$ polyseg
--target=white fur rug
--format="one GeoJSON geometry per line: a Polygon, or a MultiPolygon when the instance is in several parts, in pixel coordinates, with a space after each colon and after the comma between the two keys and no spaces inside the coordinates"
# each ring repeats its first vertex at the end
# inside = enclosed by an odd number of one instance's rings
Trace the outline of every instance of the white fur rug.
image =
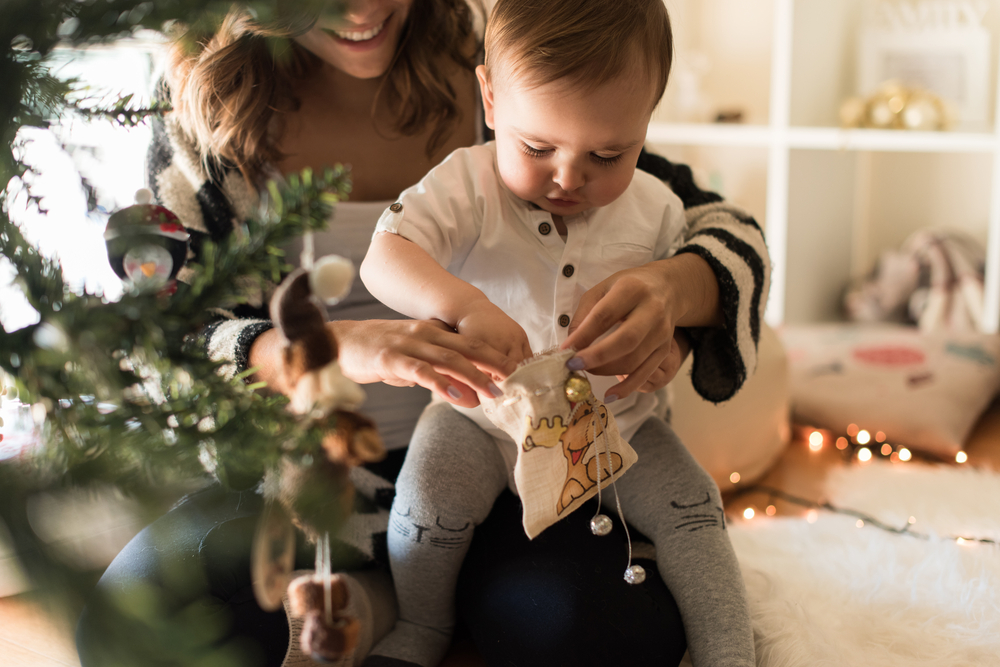
{"type": "Polygon", "coordinates": [[[917,518],[911,530],[935,536],[928,540],[893,534],[871,526],[857,527],[857,518],[820,511],[815,523],[793,518],[759,518],[730,525],[732,541],[741,564],[749,594],[759,667],[831,666],[904,667],[1000,666],[1000,545],[977,543],[958,544],[951,536],[986,538],[1000,542],[1000,474],[950,466],[870,464],[836,471],[828,483],[828,500],[835,506],[858,510],[892,526],[903,527],[910,516],[917,518]]]}

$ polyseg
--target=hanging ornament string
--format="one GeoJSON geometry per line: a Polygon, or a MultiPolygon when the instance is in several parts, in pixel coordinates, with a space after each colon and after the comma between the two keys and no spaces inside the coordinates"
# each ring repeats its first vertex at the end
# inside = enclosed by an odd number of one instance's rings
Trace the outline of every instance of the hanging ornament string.
{"type": "Polygon", "coordinates": [[[312,269],[314,264],[315,256],[313,233],[311,230],[307,230],[302,236],[303,242],[302,250],[300,254],[300,267],[308,271],[312,269]]]}
{"type": "Polygon", "coordinates": [[[327,627],[333,627],[332,592],[332,576],[331,549],[329,532],[328,531],[323,534],[321,539],[317,540],[315,570],[322,576],[324,599],[324,615],[327,627]]]}
{"type": "Polygon", "coordinates": [[[630,536],[621,505],[614,474],[613,463],[607,427],[600,423],[598,403],[589,401],[592,396],[588,380],[573,375],[567,382],[565,388],[567,396],[571,401],[575,400],[575,405],[569,417],[569,423],[573,423],[576,416],[583,405],[591,405],[593,409],[591,415],[591,431],[594,435],[597,493],[597,509],[590,523],[592,533],[598,536],[608,535],[612,528],[612,523],[608,516],[601,513],[602,503],[602,477],[601,454],[597,442],[597,429],[600,428],[612,487],[618,514],[625,532],[628,551],[628,565],[624,575],[624,580],[630,584],[638,584],[643,582],[646,576],[644,567],[632,564],[632,548],[630,536]]]}
{"type": "MultiPolygon", "coordinates": [[[[610,479],[615,499],[616,508],[626,536],[628,555],[628,563],[624,576],[625,581],[630,584],[640,584],[645,580],[646,574],[642,566],[632,564],[632,548],[630,535],[621,505],[614,474],[609,439],[606,426],[601,425],[596,408],[591,416],[593,428],[596,435],[596,429],[599,425],[601,428],[610,479]]],[[[597,464],[598,507],[597,512],[591,522],[593,531],[595,523],[601,524],[600,517],[605,518],[610,530],[610,520],[605,516],[600,514],[601,500],[601,475],[600,452],[595,453],[597,464]]]]}

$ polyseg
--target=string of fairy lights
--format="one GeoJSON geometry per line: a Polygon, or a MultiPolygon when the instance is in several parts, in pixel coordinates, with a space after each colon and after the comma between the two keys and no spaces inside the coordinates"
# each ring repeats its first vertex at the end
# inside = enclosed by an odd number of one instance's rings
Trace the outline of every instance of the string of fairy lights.
{"type": "MultiPolygon", "coordinates": [[[[736,486],[727,496],[727,506],[732,507],[743,507],[741,499],[751,495],[762,494],[768,496],[764,514],[770,518],[778,514],[775,501],[780,500],[806,509],[805,518],[808,523],[815,523],[822,511],[856,518],[856,527],[861,528],[869,526],[897,535],[904,535],[927,541],[950,541],[960,545],[979,544],[1000,545],[1000,539],[962,535],[943,536],[920,531],[916,528],[917,518],[910,515],[904,525],[891,525],[870,514],[849,508],[837,506],[825,500],[811,500],[765,484],[740,485],[741,477],[740,472],[733,472],[728,479],[736,486]]],[[[916,454],[904,446],[888,443],[884,432],[878,431],[874,434],[853,424],[849,424],[845,435],[838,436],[827,430],[812,428],[799,428],[795,440],[804,442],[811,452],[818,453],[830,444],[848,460],[855,460],[863,465],[879,458],[886,459],[893,463],[905,464],[916,458],[940,462],[942,458],[922,453],[916,454]]],[[[744,508],[741,515],[744,520],[753,520],[757,515],[757,511],[752,503],[744,508]]],[[[965,451],[958,451],[954,457],[955,463],[964,464],[969,460],[965,451]]]]}

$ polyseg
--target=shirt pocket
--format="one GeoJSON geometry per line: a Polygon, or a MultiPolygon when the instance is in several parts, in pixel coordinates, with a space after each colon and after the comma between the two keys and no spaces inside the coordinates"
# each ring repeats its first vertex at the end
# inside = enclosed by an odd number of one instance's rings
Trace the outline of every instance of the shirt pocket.
{"type": "Polygon", "coordinates": [[[653,261],[653,248],[636,242],[617,242],[613,243],[605,243],[601,248],[601,256],[602,260],[612,272],[644,265],[653,261]]]}

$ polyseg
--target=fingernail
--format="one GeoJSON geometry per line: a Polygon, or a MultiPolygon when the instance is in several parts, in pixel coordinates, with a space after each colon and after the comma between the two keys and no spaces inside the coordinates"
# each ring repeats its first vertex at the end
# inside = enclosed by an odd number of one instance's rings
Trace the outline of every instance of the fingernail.
{"type": "Polygon", "coordinates": [[[488,387],[490,392],[494,398],[498,398],[503,396],[503,392],[496,384],[491,382],[488,387]]]}
{"type": "Polygon", "coordinates": [[[584,360],[579,357],[574,357],[567,361],[566,366],[569,369],[575,371],[579,371],[584,369],[586,364],[584,360]]]}
{"type": "Polygon", "coordinates": [[[609,404],[614,402],[618,400],[619,396],[612,394],[610,394],[605,396],[604,401],[605,404],[609,404]]]}
{"type": "Polygon", "coordinates": [[[449,386],[447,390],[447,394],[452,398],[458,400],[462,398],[462,393],[458,389],[453,386],[449,386]]]}

